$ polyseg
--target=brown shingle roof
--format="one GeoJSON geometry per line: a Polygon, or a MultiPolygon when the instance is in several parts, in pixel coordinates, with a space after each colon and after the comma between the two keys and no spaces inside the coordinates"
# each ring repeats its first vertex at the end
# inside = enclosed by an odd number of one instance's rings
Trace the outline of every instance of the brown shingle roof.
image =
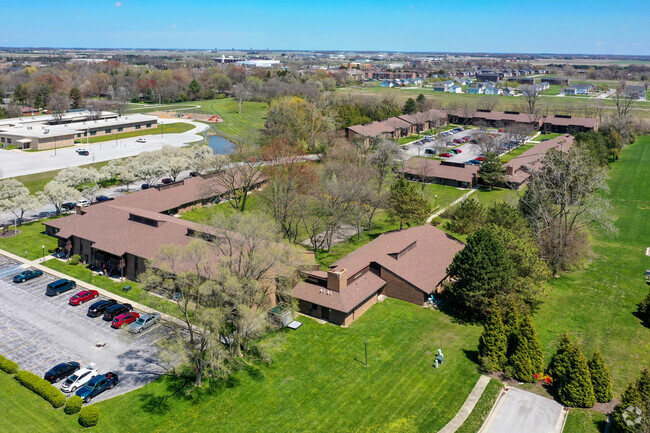
{"type": "Polygon", "coordinates": [[[475,166],[466,165],[462,167],[453,166],[442,164],[443,161],[432,160],[424,158],[412,158],[407,161],[403,172],[416,176],[423,176],[431,178],[451,179],[458,181],[467,182],[471,184],[474,182],[479,168],[475,166]]]}
{"type": "Polygon", "coordinates": [[[598,120],[595,118],[573,117],[567,117],[545,116],[543,123],[547,123],[551,125],[564,126],[580,126],[588,128],[595,129],[598,127],[598,120]]]}
{"type": "Polygon", "coordinates": [[[369,272],[351,283],[341,292],[330,290],[322,286],[305,281],[298,283],[292,290],[292,296],[302,300],[323,306],[332,309],[346,313],[350,312],[374,294],[384,286],[386,282],[376,275],[369,272]]]}
{"type": "Polygon", "coordinates": [[[531,176],[531,172],[540,169],[542,165],[541,162],[545,154],[552,148],[567,152],[574,143],[574,136],[567,134],[549,140],[541,142],[507,163],[505,166],[508,176],[509,181],[513,183],[520,184],[524,182],[531,176]]]}
{"type": "Polygon", "coordinates": [[[351,126],[347,128],[347,129],[363,136],[373,137],[383,133],[391,133],[396,130],[402,128],[409,128],[412,124],[397,117],[393,117],[382,121],[376,121],[368,124],[351,126]]]}

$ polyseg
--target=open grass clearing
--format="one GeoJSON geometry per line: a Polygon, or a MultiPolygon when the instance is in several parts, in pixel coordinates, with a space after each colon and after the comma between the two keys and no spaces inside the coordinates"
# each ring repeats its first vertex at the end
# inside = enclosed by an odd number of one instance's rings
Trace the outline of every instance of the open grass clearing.
{"type": "Polygon", "coordinates": [[[606,419],[606,415],[600,412],[582,409],[570,409],[563,432],[564,433],[602,433],[605,431],[606,419]]]}
{"type": "Polygon", "coordinates": [[[481,188],[474,194],[470,196],[477,200],[486,207],[488,207],[497,202],[505,202],[517,207],[519,198],[523,195],[523,190],[516,190],[501,188],[494,188],[490,190],[481,188]]]}
{"type": "Polygon", "coordinates": [[[47,219],[24,224],[18,227],[19,234],[12,237],[0,238],[0,249],[4,250],[21,257],[31,260],[36,260],[41,258],[45,255],[49,255],[48,249],[57,247],[58,243],[56,239],[45,234],[45,228],[42,222],[50,220],[47,219]]]}
{"type": "Polygon", "coordinates": [[[95,137],[91,137],[75,140],[75,142],[83,144],[88,143],[95,143],[119,140],[120,139],[152,135],[159,135],[181,133],[194,129],[194,126],[190,124],[182,122],[166,124],[159,123],[157,127],[152,129],[151,128],[138,130],[95,137]]]}

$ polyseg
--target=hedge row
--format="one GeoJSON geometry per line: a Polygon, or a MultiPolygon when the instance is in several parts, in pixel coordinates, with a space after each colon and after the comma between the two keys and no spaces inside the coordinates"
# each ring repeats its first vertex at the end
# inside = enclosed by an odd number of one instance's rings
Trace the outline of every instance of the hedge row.
{"type": "Polygon", "coordinates": [[[82,426],[87,427],[92,427],[97,424],[99,420],[100,412],[98,408],[94,405],[89,405],[91,406],[86,406],[81,409],[79,417],[79,422],[82,426]]]}
{"type": "Polygon", "coordinates": [[[9,374],[16,374],[19,370],[19,365],[16,363],[0,355],[0,370],[1,370],[9,374]]]}
{"type": "Polygon", "coordinates": [[[55,408],[60,408],[65,404],[66,399],[63,393],[52,385],[47,381],[30,372],[22,370],[15,375],[16,380],[24,386],[43,398],[51,404],[55,408]]]}

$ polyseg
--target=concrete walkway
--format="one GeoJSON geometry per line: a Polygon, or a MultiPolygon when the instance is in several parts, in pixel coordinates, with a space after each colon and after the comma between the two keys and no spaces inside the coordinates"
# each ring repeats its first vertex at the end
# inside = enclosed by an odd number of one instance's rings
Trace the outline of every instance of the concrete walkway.
{"type": "Polygon", "coordinates": [[[464,423],[471,413],[484,391],[490,381],[490,377],[482,375],[477,382],[468,397],[459,411],[453,419],[438,432],[440,433],[454,433],[464,423]]]}
{"type": "Polygon", "coordinates": [[[175,317],[160,312],[156,310],[132,300],[119,295],[70,276],[50,268],[42,265],[42,262],[51,258],[50,256],[47,256],[43,259],[33,260],[29,260],[6,251],[0,249],[0,254],[19,262],[28,267],[32,267],[63,279],[67,279],[75,281],[78,286],[88,290],[95,290],[103,296],[114,299],[120,303],[127,303],[131,305],[136,309],[147,313],[151,313],[155,312],[159,313],[164,320],[178,324],[184,324],[180,320],[175,317]]]}
{"type": "Polygon", "coordinates": [[[471,194],[475,193],[478,189],[479,188],[474,188],[469,191],[465,194],[450,204],[431,215],[427,218],[426,223],[431,223],[432,220],[442,214],[448,209],[461,202],[468,198],[471,194]]]}

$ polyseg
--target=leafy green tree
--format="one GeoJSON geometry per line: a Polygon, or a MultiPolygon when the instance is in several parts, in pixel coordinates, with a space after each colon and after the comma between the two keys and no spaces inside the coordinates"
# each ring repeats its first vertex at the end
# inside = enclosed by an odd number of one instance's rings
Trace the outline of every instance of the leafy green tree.
{"type": "Polygon", "coordinates": [[[467,234],[471,233],[483,225],[485,213],[485,207],[474,198],[470,197],[451,209],[446,216],[451,219],[447,227],[452,231],[461,234],[467,234]]]}
{"type": "Polygon", "coordinates": [[[490,372],[495,371],[500,371],[505,367],[508,341],[505,328],[500,314],[499,308],[493,306],[484,324],[484,329],[479,339],[479,359],[483,369],[490,372]]]}
{"type": "Polygon", "coordinates": [[[621,397],[621,401],[615,408],[612,417],[611,431],[615,433],[647,433],[650,429],[650,372],[647,368],[642,371],[638,380],[629,384],[621,397]]]}
{"type": "Polygon", "coordinates": [[[451,302],[457,309],[461,313],[471,320],[482,320],[486,318],[489,311],[490,301],[494,300],[499,305],[503,305],[505,299],[509,298],[513,288],[512,283],[514,272],[514,267],[502,242],[492,228],[482,228],[469,235],[466,247],[455,256],[448,270],[450,275],[456,280],[449,286],[448,292],[451,302]]]}
{"type": "Polygon", "coordinates": [[[29,97],[27,88],[26,86],[22,84],[18,84],[15,89],[14,91],[13,98],[14,101],[20,104],[26,104],[28,97],[29,97]]]}
{"type": "Polygon", "coordinates": [[[590,131],[588,132],[582,132],[575,135],[575,142],[577,146],[584,147],[586,151],[590,154],[592,159],[600,165],[603,166],[607,165],[609,157],[609,150],[604,136],[602,133],[595,131],[590,131]]]}
{"type": "Polygon", "coordinates": [[[650,292],[638,305],[637,312],[639,317],[645,325],[650,327],[650,292]]]}
{"type": "Polygon", "coordinates": [[[394,223],[399,222],[401,230],[404,225],[411,226],[423,223],[427,216],[430,210],[428,203],[419,192],[416,184],[410,182],[402,177],[391,185],[388,200],[388,213],[389,221],[394,223]]]}
{"type": "Polygon", "coordinates": [[[83,97],[81,92],[79,88],[75,87],[73,87],[70,91],[69,96],[70,101],[71,99],[71,108],[74,109],[78,109],[82,108],[83,104],[83,97]]]}
{"type": "Polygon", "coordinates": [[[509,361],[511,368],[511,374],[517,379],[526,382],[535,382],[535,374],[542,373],[544,368],[544,360],[542,350],[530,314],[526,314],[522,319],[514,337],[514,349],[509,361]]]}
{"type": "Polygon", "coordinates": [[[413,98],[408,98],[403,108],[403,114],[411,114],[417,111],[417,107],[416,102],[413,98]]]}
{"type": "Polygon", "coordinates": [[[588,363],[591,376],[591,380],[595,397],[598,402],[605,403],[610,402],[613,396],[611,376],[602,354],[599,349],[594,352],[591,360],[588,363]]]}
{"type": "Polygon", "coordinates": [[[490,152],[485,155],[485,159],[480,167],[478,171],[478,180],[489,189],[497,185],[504,183],[506,178],[506,171],[497,153],[490,152]]]}
{"type": "Polygon", "coordinates": [[[505,310],[503,317],[504,329],[508,341],[507,352],[507,358],[509,359],[514,351],[516,337],[517,331],[519,327],[520,317],[519,310],[512,305],[509,305],[505,310]]]}
{"type": "Polygon", "coordinates": [[[550,372],[553,379],[557,396],[561,402],[567,406],[589,408],[593,406],[596,401],[587,359],[584,355],[578,343],[571,340],[567,334],[564,334],[559,344],[558,348],[551,361],[550,372]]]}
{"type": "Polygon", "coordinates": [[[516,235],[530,237],[532,234],[529,226],[521,211],[516,207],[505,202],[495,202],[485,210],[484,224],[489,225],[493,225],[505,228],[516,235]]]}
{"type": "Polygon", "coordinates": [[[197,99],[202,87],[200,83],[195,79],[194,79],[188,84],[188,89],[192,97],[192,99],[197,99]]]}

